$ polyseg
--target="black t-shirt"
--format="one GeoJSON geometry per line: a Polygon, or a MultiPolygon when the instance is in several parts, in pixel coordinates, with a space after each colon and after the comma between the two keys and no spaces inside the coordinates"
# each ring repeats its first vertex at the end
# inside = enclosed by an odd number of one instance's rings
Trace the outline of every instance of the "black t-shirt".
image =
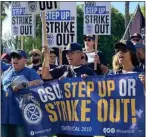
{"type": "Polygon", "coordinates": [[[36,66],[35,67],[32,63],[30,66],[29,64],[29,68],[30,68],[34,69],[36,72],[40,69],[38,68],[42,68],[42,64],[40,64],[36,66]]]}
{"type": "Polygon", "coordinates": [[[79,77],[83,74],[88,74],[86,75],[92,76],[96,75],[94,71],[86,65],[83,65],[75,67],[74,68],[68,65],[62,65],[60,66],[55,68],[51,70],[50,69],[51,76],[52,74],[53,79],[57,79],[61,77],[63,75],[65,75],[67,77],[79,77]]]}

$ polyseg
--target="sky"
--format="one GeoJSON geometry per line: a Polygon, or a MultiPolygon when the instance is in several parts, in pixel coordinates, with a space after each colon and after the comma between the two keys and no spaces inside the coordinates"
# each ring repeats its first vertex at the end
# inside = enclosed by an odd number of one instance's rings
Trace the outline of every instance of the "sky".
{"type": "MultiPolygon", "coordinates": [[[[9,9],[8,13],[8,17],[4,20],[3,25],[2,29],[3,27],[3,36],[7,36],[5,38],[7,39],[11,34],[10,30],[11,32],[11,22],[10,17],[11,19],[11,13],[9,9]]],[[[123,15],[125,11],[124,12],[125,6],[125,2],[111,2],[111,5],[115,7],[115,8],[119,10],[119,13],[120,11],[123,15]]],[[[138,2],[130,2],[130,6],[129,10],[130,8],[130,13],[134,13],[135,10],[138,3],[138,2]]],[[[144,2],[140,2],[139,4],[141,5],[139,6],[144,6],[144,2]]],[[[78,5],[83,4],[83,2],[77,2],[78,5]]]]}

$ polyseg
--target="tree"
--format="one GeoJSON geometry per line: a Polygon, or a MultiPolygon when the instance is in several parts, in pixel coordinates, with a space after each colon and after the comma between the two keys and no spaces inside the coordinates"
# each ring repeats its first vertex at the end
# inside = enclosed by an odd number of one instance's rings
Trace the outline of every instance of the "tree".
{"type": "Polygon", "coordinates": [[[36,27],[35,25],[36,34],[35,38],[29,37],[25,37],[24,45],[24,49],[27,53],[28,52],[34,48],[40,49],[41,51],[42,43],[42,24],[41,20],[40,15],[36,15],[36,27]]]}
{"type": "MultiPolygon", "coordinates": [[[[1,24],[0,29],[1,29],[0,32],[0,38],[2,41],[2,23],[4,19],[5,19],[7,15],[6,12],[6,7],[8,10],[10,3],[10,2],[1,1],[0,3],[1,9],[1,17],[0,15],[1,20],[0,23],[1,21],[0,26],[1,24]]],[[[3,49],[3,43],[1,46],[1,52],[3,49]]],[[[2,43],[1,41],[0,43],[2,43]]]]}
{"type": "Polygon", "coordinates": [[[142,5],[141,10],[145,18],[145,6],[143,6],[142,5]]]}

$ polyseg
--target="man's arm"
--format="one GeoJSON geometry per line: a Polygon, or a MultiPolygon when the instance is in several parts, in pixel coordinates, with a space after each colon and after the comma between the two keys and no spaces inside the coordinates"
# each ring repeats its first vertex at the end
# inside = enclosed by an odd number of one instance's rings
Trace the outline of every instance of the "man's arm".
{"type": "Polygon", "coordinates": [[[102,52],[100,52],[98,56],[98,54],[96,55],[95,56],[94,60],[100,68],[103,74],[107,74],[109,70],[107,66],[105,65],[106,63],[105,58],[102,52]]]}
{"type": "Polygon", "coordinates": [[[38,85],[43,83],[43,81],[41,80],[32,80],[34,81],[29,81],[28,86],[29,87],[38,85]]]}
{"type": "Polygon", "coordinates": [[[52,76],[50,72],[48,71],[50,71],[49,60],[49,50],[47,46],[44,46],[42,50],[42,51],[44,54],[44,60],[42,66],[42,74],[41,74],[43,79],[47,80],[48,78],[48,80],[53,78],[52,77],[52,76]]]}

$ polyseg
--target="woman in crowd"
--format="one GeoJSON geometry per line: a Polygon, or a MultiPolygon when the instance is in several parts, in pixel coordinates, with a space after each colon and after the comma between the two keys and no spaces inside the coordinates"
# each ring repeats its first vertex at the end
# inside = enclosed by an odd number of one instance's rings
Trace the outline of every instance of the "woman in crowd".
{"type": "Polygon", "coordinates": [[[125,46],[125,44],[120,42],[115,44],[115,51],[116,53],[113,59],[113,72],[114,74],[118,74],[122,73],[124,74],[134,72],[144,72],[137,66],[139,66],[139,62],[136,55],[136,49],[134,45],[129,41],[128,40],[125,46]]]}
{"type": "MultiPolygon", "coordinates": [[[[112,66],[113,64],[113,70],[108,74],[120,74],[137,73],[142,73],[138,76],[144,85],[144,79],[143,70],[142,71],[139,67],[139,62],[136,55],[136,49],[134,45],[129,41],[128,40],[126,44],[119,42],[115,44],[115,51],[116,53],[114,57],[113,58],[112,66]]],[[[111,136],[107,136],[105,137],[109,137],[111,136]]]]}

